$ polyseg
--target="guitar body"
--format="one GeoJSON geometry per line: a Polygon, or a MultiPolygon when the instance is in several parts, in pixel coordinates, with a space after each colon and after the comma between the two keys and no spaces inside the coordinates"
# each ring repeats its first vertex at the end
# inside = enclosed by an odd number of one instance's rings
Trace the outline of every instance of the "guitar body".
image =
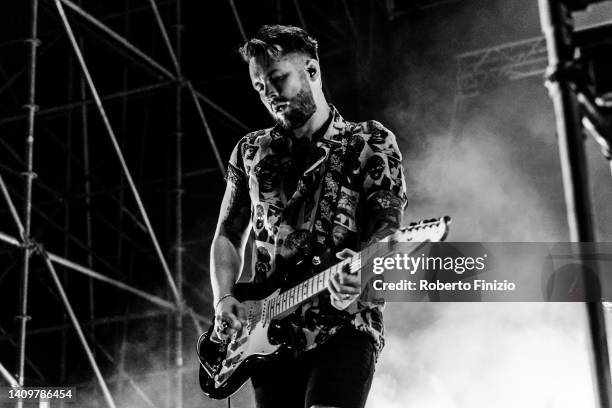
{"type": "Polygon", "coordinates": [[[236,285],[235,292],[237,299],[241,301],[247,310],[247,321],[243,329],[226,341],[221,341],[217,339],[214,332],[214,325],[210,327],[208,331],[200,337],[197,348],[200,359],[199,381],[202,391],[209,397],[215,399],[224,399],[238,391],[246,382],[261,363],[277,358],[280,354],[288,352],[287,337],[285,328],[279,319],[266,320],[264,315],[265,303],[276,296],[280,291],[273,281],[262,284],[241,283],[236,285]],[[247,294],[252,298],[260,297],[260,300],[244,300],[247,294]]]}
{"type": "MultiPolygon", "coordinates": [[[[324,291],[333,269],[350,265],[352,274],[361,268],[361,259],[368,259],[368,248],[354,256],[355,262],[348,259],[317,273],[301,283],[289,288],[284,274],[276,272],[265,282],[260,284],[246,283],[237,284],[234,289],[234,296],[246,307],[247,319],[241,330],[233,334],[229,339],[222,341],[217,337],[213,326],[198,339],[197,350],[200,362],[199,378],[200,386],[205,395],[214,399],[224,399],[238,391],[262,362],[274,359],[282,354],[291,352],[292,341],[286,318],[292,314],[301,303],[324,291]]],[[[385,240],[391,248],[394,242],[411,242],[418,243],[443,241],[447,235],[450,217],[443,217],[411,224],[385,240]]],[[[298,270],[312,263],[302,261],[301,265],[294,265],[298,270]]]]}

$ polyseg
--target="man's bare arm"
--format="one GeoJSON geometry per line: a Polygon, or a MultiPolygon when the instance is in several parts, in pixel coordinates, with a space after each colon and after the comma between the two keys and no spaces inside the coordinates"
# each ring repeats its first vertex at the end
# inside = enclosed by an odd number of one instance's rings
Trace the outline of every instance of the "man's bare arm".
{"type": "Polygon", "coordinates": [[[210,265],[211,283],[214,299],[215,306],[221,297],[232,292],[235,283],[239,277],[242,264],[242,254],[250,222],[250,199],[246,185],[245,175],[236,168],[230,164],[228,171],[228,182],[222,202],[216,231],[213,240],[211,251],[211,260],[210,265]]]}

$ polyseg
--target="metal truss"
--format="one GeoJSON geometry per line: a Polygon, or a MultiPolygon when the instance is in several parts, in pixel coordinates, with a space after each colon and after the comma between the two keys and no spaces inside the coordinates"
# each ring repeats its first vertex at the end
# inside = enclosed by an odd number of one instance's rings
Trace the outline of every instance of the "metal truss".
{"type": "MultiPolygon", "coordinates": [[[[18,232],[17,238],[0,230],[0,242],[22,249],[19,316],[18,365],[16,379],[0,362],[0,374],[13,388],[26,385],[24,371],[26,363],[33,365],[26,357],[26,343],[28,317],[28,304],[30,260],[33,255],[40,256],[44,262],[72,327],[76,333],[94,373],[107,406],[113,408],[116,404],[96,359],[94,349],[103,347],[95,342],[94,328],[96,324],[108,324],[118,318],[103,318],[91,323],[89,337],[87,337],[70,301],[68,292],[62,283],[55,267],[59,265],[70,271],[82,274],[90,278],[90,296],[94,297],[91,282],[98,280],[151,303],[174,314],[175,326],[174,332],[175,357],[174,361],[175,391],[173,406],[180,408],[183,402],[182,389],[183,363],[182,338],[183,316],[189,316],[198,331],[202,331],[201,323],[210,324],[210,320],[197,315],[184,301],[182,293],[182,258],[184,250],[182,234],[182,182],[183,178],[182,157],[182,94],[184,89],[188,91],[202,123],[221,173],[225,172],[212,132],[202,108],[202,103],[215,110],[236,126],[246,129],[245,125],[196,89],[182,74],[180,63],[181,51],[181,0],[175,0],[176,20],[173,45],[155,0],[149,0],[149,6],[173,64],[173,69],[169,70],[70,0],[52,0],[81,70],[81,101],[51,108],[40,113],[36,103],[37,49],[40,44],[38,36],[38,0],[31,0],[30,36],[27,40],[29,60],[27,73],[29,78],[27,115],[1,119],[3,123],[27,119],[25,187],[23,217],[19,214],[4,179],[0,176],[0,192],[18,232]],[[157,259],[163,270],[172,300],[172,302],[95,271],[92,267],[92,253],[89,252],[87,266],[44,250],[44,246],[33,239],[31,224],[33,207],[32,187],[37,176],[34,170],[34,132],[37,118],[56,113],[69,113],[74,109],[80,109],[84,126],[84,171],[86,176],[87,230],[87,248],[91,248],[91,224],[89,205],[90,196],[87,129],[87,105],[92,105],[97,109],[120,164],[130,191],[136,201],[141,222],[151,240],[157,259]],[[176,99],[175,131],[176,145],[175,201],[176,209],[175,265],[173,272],[166,261],[143,202],[125,159],[104,105],[108,101],[154,91],[174,84],[176,99]],[[101,97],[98,92],[82,51],[83,43],[74,35],[65,7],[159,74],[165,82],[101,97]],[[93,99],[85,99],[88,90],[93,99]]],[[[121,375],[145,401],[152,402],[122,368],[121,375]]],[[[67,325],[48,328],[47,331],[66,330],[67,325]]],[[[126,313],[120,320],[127,321],[134,317],[126,313]]],[[[93,319],[93,302],[89,314],[93,319]]],[[[112,359],[109,353],[103,350],[108,359],[112,359]]],[[[3,90],[11,86],[12,78],[3,90]]],[[[124,186],[120,186],[122,201],[124,186]]],[[[16,406],[23,407],[20,400],[16,406]]]]}
{"type": "Polygon", "coordinates": [[[457,86],[457,96],[460,98],[476,96],[508,80],[515,80],[544,74],[547,64],[547,57],[546,42],[543,36],[520,41],[513,42],[461,54],[456,56],[457,72],[456,76],[457,86]]]}

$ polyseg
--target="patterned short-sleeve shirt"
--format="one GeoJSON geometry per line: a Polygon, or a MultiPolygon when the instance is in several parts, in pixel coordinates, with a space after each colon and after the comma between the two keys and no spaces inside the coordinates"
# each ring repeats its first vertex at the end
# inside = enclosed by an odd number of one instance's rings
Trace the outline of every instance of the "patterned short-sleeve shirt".
{"type": "MultiPolygon", "coordinates": [[[[251,282],[263,282],[283,266],[284,273],[299,273],[286,266],[297,263],[307,255],[316,254],[333,265],[336,253],[345,248],[359,251],[361,243],[369,239],[377,219],[400,219],[406,201],[406,189],[400,152],[393,134],[376,121],[356,123],[345,121],[332,105],[330,123],[321,136],[305,144],[295,139],[279,126],[249,133],[238,142],[231,155],[227,178],[239,187],[247,190],[250,197],[252,227],[255,239],[251,282]]],[[[339,311],[331,306],[327,291],[313,300],[303,304],[290,320],[297,334],[298,349],[307,350],[325,341],[342,327],[349,325],[371,334],[379,352],[384,344],[384,329],[382,317],[383,302],[369,298],[365,292],[348,310],[339,311]]],[[[296,283],[310,276],[294,276],[296,283]]]]}

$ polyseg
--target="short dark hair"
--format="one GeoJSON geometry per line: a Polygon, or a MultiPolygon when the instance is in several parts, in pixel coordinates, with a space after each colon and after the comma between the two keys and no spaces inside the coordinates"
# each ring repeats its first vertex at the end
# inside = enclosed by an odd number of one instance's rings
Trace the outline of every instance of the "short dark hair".
{"type": "Polygon", "coordinates": [[[286,25],[263,25],[257,32],[254,37],[247,41],[239,48],[239,52],[244,61],[248,63],[251,58],[263,56],[264,57],[272,56],[276,58],[291,53],[299,53],[304,54],[314,59],[318,60],[318,42],[304,30],[298,27],[286,25]]]}

